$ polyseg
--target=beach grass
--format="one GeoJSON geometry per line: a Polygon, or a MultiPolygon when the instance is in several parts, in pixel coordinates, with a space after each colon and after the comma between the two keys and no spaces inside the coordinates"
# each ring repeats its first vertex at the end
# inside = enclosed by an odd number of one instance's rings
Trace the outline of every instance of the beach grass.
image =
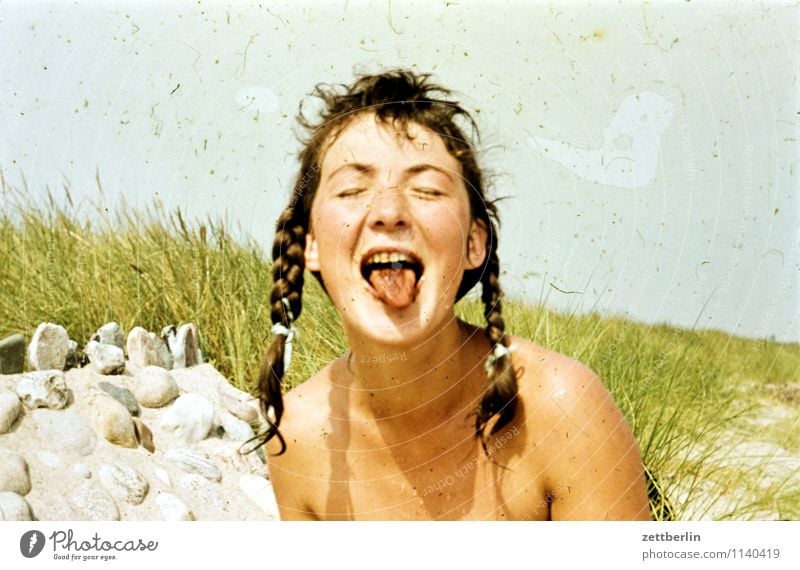
{"type": "MultiPolygon", "coordinates": [[[[544,307],[507,300],[503,309],[509,331],[584,362],[602,377],[632,427],[659,492],[676,518],[778,518],[800,520],[800,481],[796,475],[800,450],[800,345],[739,338],[717,331],[701,331],[643,324],[601,315],[559,314],[544,307]]],[[[68,199],[36,204],[3,182],[0,218],[0,338],[17,332],[29,339],[39,322],[61,323],[82,346],[101,324],[117,320],[127,332],[136,325],[158,333],[166,325],[193,321],[200,331],[205,357],[239,389],[252,390],[271,326],[268,309],[270,263],[262,247],[215,220],[189,220],[184,212],[166,212],[157,204],[144,211],[78,211],[68,199]]],[[[338,315],[314,278],[307,278],[299,334],[287,386],[297,385],[347,349],[338,315]]],[[[456,309],[464,319],[480,325],[482,308],[475,299],[465,299],[456,309]]]]}

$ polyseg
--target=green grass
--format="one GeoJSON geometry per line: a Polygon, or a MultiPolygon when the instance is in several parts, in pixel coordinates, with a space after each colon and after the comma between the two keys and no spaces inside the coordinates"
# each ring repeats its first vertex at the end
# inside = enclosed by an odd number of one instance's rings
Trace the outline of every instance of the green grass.
{"type": "MultiPolygon", "coordinates": [[[[730,450],[742,442],[768,444],[794,458],[800,449],[799,405],[800,346],[742,339],[716,331],[701,332],[646,325],[595,315],[562,315],[540,307],[507,301],[504,312],[510,332],[581,360],[594,369],[609,387],[633,429],[649,470],[654,473],[677,518],[712,517],[742,519],[767,516],[800,520],[800,488],[792,470],[781,471],[775,455],[738,461],[730,450]],[[771,410],[783,411],[775,420],[757,425],[752,422],[771,410]]],[[[238,388],[252,390],[270,326],[267,301],[270,287],[269,264],[261,247],[249,240],[235,240],[223,223],[189,221],[180,212],[167,214],[158,205],[144,212],[95,213],[90,217],[70,206],[60,207],[53,200],[39,207],[3,184],[0,221],[0,338],[19,331],[29,338],[40,321],[59,322],[81,346],[99,326],[115,319],[126,331],[138,325],[157,332],[168,323],[196,322],[206,357],[238,388]]],[[[306,285],[300,333],[287,385],[296,385],[346,349],[339,318],[319,286],[310,276],[306,285]]],[[[481,308],[475,300],[465,300],[456,309],[465,319],[480,324],[481,308]]]]}

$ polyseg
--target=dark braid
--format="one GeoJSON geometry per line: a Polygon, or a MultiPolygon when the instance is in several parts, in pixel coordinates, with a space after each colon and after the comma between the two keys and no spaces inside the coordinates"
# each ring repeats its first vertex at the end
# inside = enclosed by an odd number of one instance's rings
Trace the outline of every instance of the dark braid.
{"type": "MultiPolygon", "coordinates": [[[[293,320],[300,316],[302,308],[302,290],[304,282],[306,226],[303,216],[298,216],[295,207],[291,206],[282,212],[278,220],[272,253],[273,261],[272,268],[273,284],[270,298],[271,322],[289,328],[293,325],[293,320]],[[287,298],[291,317],[283,300],[287,298]]],[[[285,442],[278,429],[284,410],[281,385],[284,374],[284,360],[287,336],[283,334],[276,334],[266,352],[261,364],[258,380],[258,388],[262,411],[267,421],[267,430],[259,437],[261,445],[277,436],[281,446],[279,454],[285,452],[285,442]]]]}
{"type": "MultiPolygon", "coordinates": [[[[518,388],[516,376],[509,355],[504,355],[495,359],[489,375],[489,384],[476,411],[476,435],[480,438],[485,454],[489,455],[487,444],[489,437],[497,432],[509,423],[515,415],[518,388]],[[497,416],[497,421],[486,431],[493,416],[497,416]]],[[[492,349],[491,358],[497,345],[508,347],[508,341],[505,335],[505,325],[501,312],[501,301],[502,293],[499,283],[499,260],[497,254],[496,229],[490,222],[487,260],[481,277],[482,289],[482,300],[484,304],[484,314],[487,324],[485,333],[491,344],[492,349]]]]}

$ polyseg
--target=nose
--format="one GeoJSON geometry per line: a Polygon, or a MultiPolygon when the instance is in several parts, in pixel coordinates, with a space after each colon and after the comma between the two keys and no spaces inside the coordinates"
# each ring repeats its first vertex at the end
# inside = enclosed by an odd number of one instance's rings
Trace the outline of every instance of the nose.
{"type": "Polygon", "coordinates": [[[390,231],[396,229],[407,229],[410,225],[410,214],[405,196],[401,189],[397,187],[387,187],[376,193],[372,201],[369,205],[368,224],[373,229],[381,229],[390,231]]]}

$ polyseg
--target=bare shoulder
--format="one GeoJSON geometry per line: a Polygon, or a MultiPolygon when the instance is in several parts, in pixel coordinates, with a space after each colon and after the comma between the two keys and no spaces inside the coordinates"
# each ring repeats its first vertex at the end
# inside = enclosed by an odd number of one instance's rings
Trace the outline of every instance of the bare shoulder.
{"type": "Polygon", "coordinates": [[[269,470],[282,520],[317,518],[311,506],[314,502],[314,492],[318,481],[325,478],[326,474],[317,469],[325,463],[318,460],[323,451],[326,434],[330,432],[330,406],[328,399],[330,388],[330,369],[333,363],[284,395],[284,412],[279,429],[285,443],[283,453],[277,437],[269,441],[269,470]]]}
{"type": "Polygon", "coordinates": [[[553,518],[598,520],[603,519],[649,519],[649,508],[640,453],[631,431],[613,398],[597,375],[583,363],[523,339],[514,337],[511,342],[517,347],[512,357],[518,376],[521,417],[515,421],[522,422],[547,459],[545,482],[554,501],[551,508],[553,518]]]}

